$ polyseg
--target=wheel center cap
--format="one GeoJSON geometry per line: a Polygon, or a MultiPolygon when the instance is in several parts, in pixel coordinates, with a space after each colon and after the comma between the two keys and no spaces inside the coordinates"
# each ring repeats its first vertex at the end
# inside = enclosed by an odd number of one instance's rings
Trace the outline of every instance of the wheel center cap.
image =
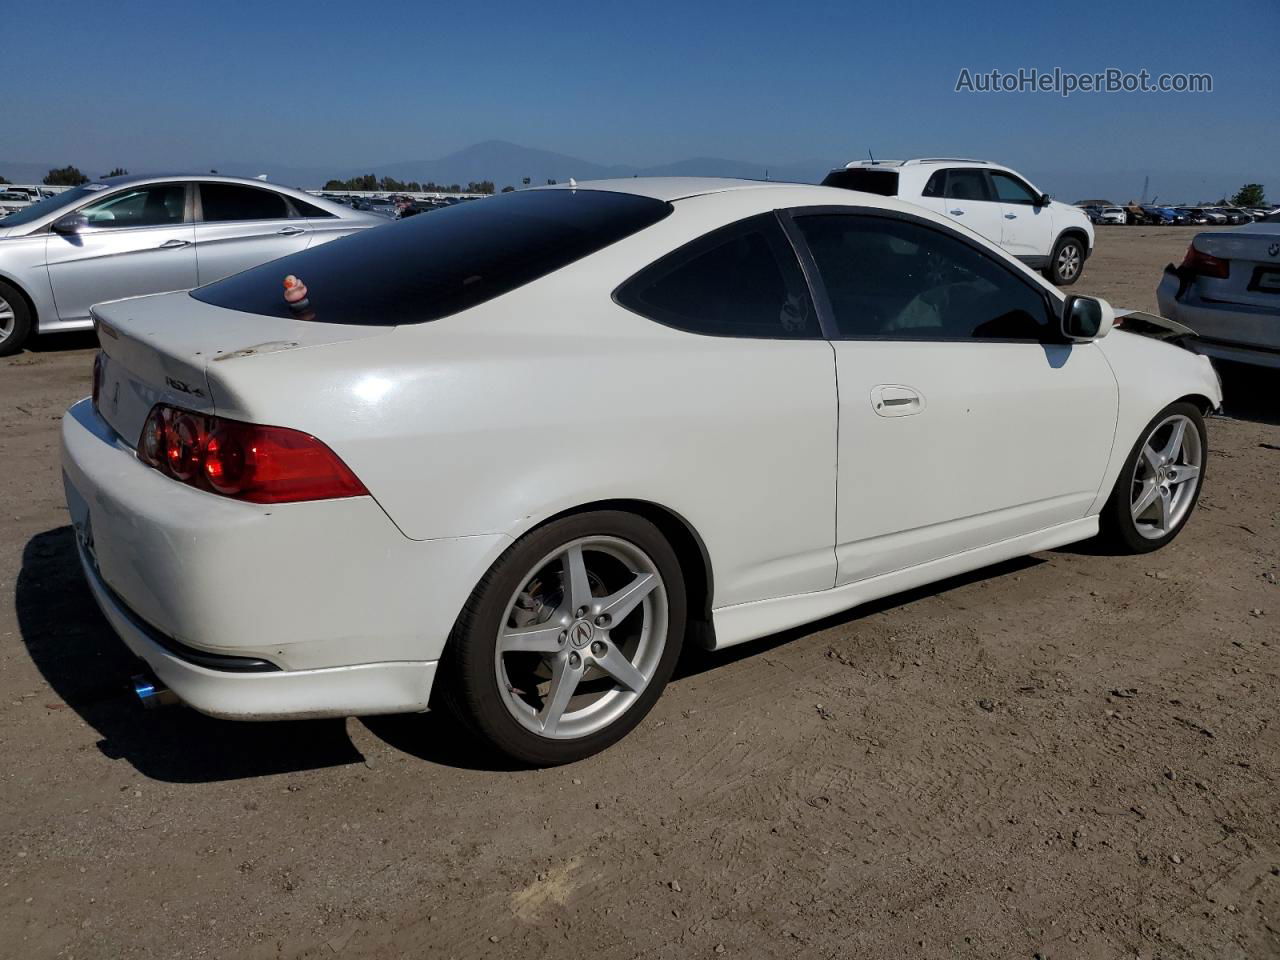
{"type": "Polygon", "coordinates": [[[595,634],[595,629],[591,621],[586,619],[579,619],[568,630],[570,642],[575,649],[583,649],[591,643],[595,634]]]}

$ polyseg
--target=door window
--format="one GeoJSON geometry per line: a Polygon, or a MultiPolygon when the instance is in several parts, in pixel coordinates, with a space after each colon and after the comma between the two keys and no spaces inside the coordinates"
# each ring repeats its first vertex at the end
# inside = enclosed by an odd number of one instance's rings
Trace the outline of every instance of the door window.
{"type": "Polygon", "coordinates": [[[157,184],[132,188],[114,193],[80,209],[90,225],[96,228],[116,228],[158,226],[183,223],[187,190],[184,184],[157,184]]]}
{"type": "Polygon", "coordinates": [[[984,170],[976,168],[955,168],[947,171],[945,194],[946,198],[974,201],[989,201],[993,199],[984,170]]]}
{"type": "Polygon", "coordinates": [[[283,196],[272,191],[226,183],[202,183],[200,187],[203,222],[216,222],[286,219],[290,213],[286,200],[283,196]]]}
{"type": "Polygon", "coordinates": [[[1045,294],[981,251],[948,232],[905,220],[849,214],[800,214],[794,220],[807,243],[821,275],[840,337],[900,340],[1051,340],[1056,336],[1045,294]]]}
{"type": "Polygon", "coordinates": [[[990,175],[997,197],[1000,202],[1031,205],[1037,204],[1038,195],[1033,192],[1029,186],[1019,179],[1007,173],[992,171],[990,175]]]}
{"type": "Polygon", "coordinates": [[[784,339],[819,338],[821,334],[799,263],[775,216],[770,213],[743,220],[708,234],[657,261],[620,287],[614,296],[620,304],[658,322],[695,333],[718,336],[784,339]]]}

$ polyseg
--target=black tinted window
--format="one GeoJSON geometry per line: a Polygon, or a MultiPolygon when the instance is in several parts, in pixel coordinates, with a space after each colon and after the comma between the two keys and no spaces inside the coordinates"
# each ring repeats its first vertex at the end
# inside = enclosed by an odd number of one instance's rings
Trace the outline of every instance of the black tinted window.
{"type": "Polygon", "coordinates": [[[823,185],[887,196],[897,196],[899,176],[895,170],[862,168],[846,168],[834,170],[822,181],[823,185]]]}
{"type": "Polygon", "coordinates": [[[657,261],[622,286],[615,295],[618,303],[659,322],[692,332],[711,335],[757,338],[801,338],[821,336],[799,263],[773,213],[741,221],[704,236],[657,261]]]}
{"type": "Polygon", "coordinates": [[[1034,204],[1038,196],[1021,180],[1008,174],[996,171],[992,171],[991,178],[997,197],[1001,202],[1024,204],[1034,204]]]}
{"type": "Polygon", "coordinates": [[[943,197],[945,192],[946,172],[945,170],[933,173],[926,185],[922,195],[925,197],[932,197],[934,198],[943,197]]]}
{"type": "Polygon", "coordinates": [[[372,228],[269,263],[193,291],[191,295],[206,302],[244,312],[328,322],[388,326],[429,321],[465,310],[544,276],[659,221],[671,213],[671,205],[651,198],[613,192],[565,189],[516,192],[443,208],[430,214],[372,228]],[[297,275],[308,287],[308,309],[293,312],[283,300],[282,279],[289,274],[297,275]]]}
{"type": "Polygon", "coordinates": [[[183,222],[185,209],[186,189],[184,184],[163,184],[131,188],[110,194],[84,207],[80,211],[93,227],[123,228],[128,227],[158,226],[183,222]]]}
{"type": "Polygon", "coordinates": [[[200,186],[204,222],[242,221],[272,219],[286,219],[289,215],[288,207],[283,196],[272,191],[233,184],[205,183],[200,186]]]}
{"type": "Polygon", "coordinates": [[[993,258],[947,232],[896,219],[840,214],[796,216],[796,222],[812,252],[826,288],[838,330],[843,337],[858,338],[952,340],[961,339],[1053,339],[1046,297],[993,258]]]}
{"type": "Polygon", "coordinates": [[[949,198],[968,200],[992,200],[984,170],[973,168],[956,168],[948,171],[945,196],[949,198]]]}
{"type": "Polygon", "coordinates": [[[317,218],[334,218],[336,214],[310,203],[294,198],[292,202],[297,211],[301,216],[314,219],[317,218]]]}

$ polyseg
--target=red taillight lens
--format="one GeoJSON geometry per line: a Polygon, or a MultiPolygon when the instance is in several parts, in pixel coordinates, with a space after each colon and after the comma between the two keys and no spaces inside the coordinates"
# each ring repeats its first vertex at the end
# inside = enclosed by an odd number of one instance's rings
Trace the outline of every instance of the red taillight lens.
{"type": "Polygon", "coordinates": [[[100,349],[94,356],[92,383],[92,404],[95,409],[99,409],[99,402],[101,391],[103,368],[103,355],[100,349]]]}
{"type": "Polygon", "coordinates": [[[1215,257],[1197,250],[1193,243],[1189,246],[1180,268],[1185,272],[1192,274],[1224,279],[1229,276],[1229,260],[1215,257]]]}
{"type": "Polygon", "coordinates": [[[143,428],[137,450],[140,459],[177,480],[218,494],[257,503],[278,503],[361,496],[369,492],[329,447],[309,434],[285,428],[252,424],[195,413],[160,404],[152,409],[143,428]]]}

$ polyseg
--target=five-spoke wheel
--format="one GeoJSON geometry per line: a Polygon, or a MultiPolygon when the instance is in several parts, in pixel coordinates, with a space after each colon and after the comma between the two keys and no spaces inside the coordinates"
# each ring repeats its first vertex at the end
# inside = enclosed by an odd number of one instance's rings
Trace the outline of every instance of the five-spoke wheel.
{"type": "Polygon", "coordinates": [[[1203,418],[1198,408],[1188,402],[1178,402],[1164,409],[1149,423],[1124,464],[1101,518],[1112,539],[1132,552],[1145,552],[1156,549],[1171,540],[1186,522],[1198,497],[1204,474],[1207,448],[1203,418]]]}
{"type": "Polygon", "coordinates": [[[679,562],[655,525],[633,514],[603,511],[568,517],[545,526],[522,538],[498,561],[474,593],[455,628],[446,662],[446,697],[463,720],[515,759],[536,764],[562,763],[584,757],[615,742],[643,718],[665,686],[678,655],[684,629],[685,594],[679,562]]]}

